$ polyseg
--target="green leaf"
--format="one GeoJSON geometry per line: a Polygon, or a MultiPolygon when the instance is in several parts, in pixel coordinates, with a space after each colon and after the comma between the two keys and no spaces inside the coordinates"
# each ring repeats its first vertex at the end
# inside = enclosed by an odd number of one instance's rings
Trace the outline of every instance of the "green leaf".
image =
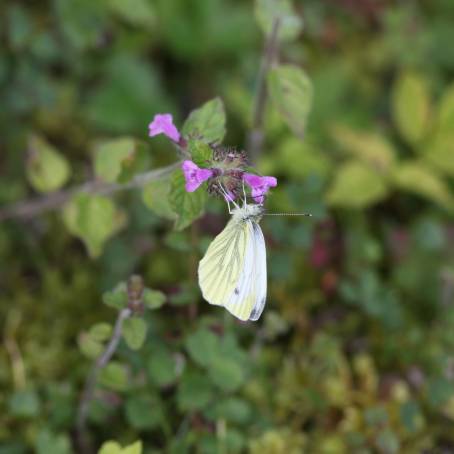
{"type": "Polygon", "coordinates": [[[255,14],[258,22],[264,33],[267,35],[271,34],[274,19],[279,19],[278,39],[282,41],[290,41],[296,38],[301,32],[303,28],[303,21],[294,11],[291,2],[288,0],[256,0],[255,5],[255,14]]]}
{"type": "Polygon", "coordinates": [[[381,176],[367,166],[358,162],[349,162],[342,165],[338,170],[333,183],[328,192],[327,197],[327,201],[332,205],[354,208],[364,208],[373,204],[386,197],[388,191],[386,182],[381,176]]]}
{"type": "Polygon", "coordinates": [[[93,338],[90,334],[86,333],[81,333],[78,338],[78,344],[81,351],[87,358],[94,359],[98,357],[103,351],[103,346],[101,342],[93,338]]]}
{"type": "Polygon", "coordinates": [[[437,129],[440,131],[451,131],[454,127],[454,84],[451,84],[445,92],[444,92],[438,108],[437,129]]]}
{"type": "Polygon", "coordinates": [[[123,324],[123,329],[122,333],[126,343],[132,350],[137,350],[141,348],[146,338],[147,328],[146,322],[141,318],[137,317],[133,317],[125,320],[123,324]]]}
{"type": "Polygon", "coordinates": [[[120,283],[114,290],[110,291],[104,293],[102,297],[103,303],[109,306],[120,310],[126,306],[128,302],[128,296],[125,283],[120,283]]]}
{"type": "Polygon", "coordinates": [[[94,166],[96,175],[103,180],[110,183],[117,182],[125,183],[131,179],[135,174],[145,170],[148,166],[150,161],[149,154],[138,141],[129,137],[120,138],[101,142],[96,146],[94,166]]]}
{"type": "Polygon", "coordinates": [[[211,161],[213,157],[213,151],[210,146],[206,143],[202,141],[194,139],[190,139],[188,142],[188,150],[191,156],[192,161],[200,167],[207,167],[207,163],[211,161]]]}
{"type": "Polygon", "coordinates": [[[107,441],[102,444],[102,445],[98,452],[98,454],[122,454],[122,449],[120,444],[114,441],[107,441]]]}
{"type": "Polygon", "coordinates": [[[91,338],[97,341],[102,342],[106,341],[107,340],[111,337],[112,333],[112,327],[109,323],[103,322],[93,325],[90,329],[89,334],[91,338]]]}
{"type": "Polygon", "coordinates": [[[409,72],[404,72],[398,78],[393,88],[392,97],[392,112],[394,120],[399,131],[403,138],[409,143],[414,145],[421,141],[427,134],[429,126],[430,102],[430,96],[426,82],[422,76],[409,72]]]}
{"type": "Polygon", "coordinates": [[[110,389],[117,391],[125,391],[128,386],[128,376],[127,371],[124,365],[115,361],[111,361],[101,372],[99,378],[99,382],[104,386],[110,389]]]}
{"type": "Polygon", "coordinates": [[[303,137],[308,116],[312,106],[313,92],[312,84],[304,71],[296,66],[288,65],[281,65],[273,68],[268,75],[268,88],[271,100],[283,119],[297,136],[303,137]]]}
{"type": "Polygon", "coordinates": [[[66,434],[55,434],[46,429],[40,431],[37,437],[36,444],[36,454],[71,454],[72,452],[70,441],[66,434]]]}
{"type": "Polygon", "coordinates": [[[67,181],[70,175],[70,168],[68,162],[65,157],[60,154],[55,148],[39,136],[33,135],[29,141],[29,154],[27,160],[27,176],[34,189],[41,192],[55,191],[64,185],[67,181]]]}
{"type": "Polygon", "coordinates": [[[134,395],[129,398],[126,403],[125,410],[128,423],[132,428],[140,430],[151,429],[157,426],[162,420],[162,409],[157,401],[150,396],[145,394],[140,395],[134,395]]]}
{"type": "Polygon", "coordinates": [[[211,384],[205,376],[199,373],[189,373],[184,375],[178,387],[177,398],[178,405],[181,411],[190,411],[202,409],[208,405],[214,398],[214,391],[211,384]]]}
{"type": "Polygon", "coordinates": [[[338,126],[333,129],[333,137],[344,150],[366,163],[379,172],[385,173],[393,166],[396,160],[396,152],[392,145],[381,135],[375,133],[355,131],[343,126],[338,126]]]}
{"type": "Polygon", "coordinates": [[[424,144],[423,159],[440,172],[452,177],[454,177],[454,130],[442,130],[440,129],[439,132],[434,135],[428,143],[424,144]]]}
{"type": "Polygon", "coordinates": [[[394,181],[397,186],[407,191],[417,194],[437,203],[449,211],[453,211],[454,207],[454,200],[445,181],[434,171],[417,162],[408,162],[397,167],[393,175],[394,181]]]}
{"type": "Polygon", "coordinates": [[[178,216],[175,222],[175,230],[181,230],[190,225],[192,222],[203,214],[207,196],[205,188],[205,184],[193,192],[187,192],[185,188],[185,179],[181,170],[176,170],[172,176],[170,192],[169,198],[172,209],[178,216]]]}
{"type": "Polygon", "coordinates": [[[247,424],[250,420],[252,416],[252,410],[250,404],[245,400],[231,396],[227,397],[229,398],[220,401],[215,404],[213,408],[214,415],[216,419],[224,419],[230,422],[237,424],[247,424]]]}
{"type": "Polygon", "coordinates": [[[213,383],[217,385],[222,391],[232,392],[236,390],[244,383],[245,377],[242,366],[237,362],[229,358],[221,356],[216,356],[211,362],[209,369],[209,375],[213,383]]]}
{"type": "Polygon", "coordinates": [[[379,448],[380,452],[391,454],[398,453],[400,448],[399,440],[394,432],[389,429],[386,429],[379,433],[377,440],[377,445],[379,448]]]}
{"type": "Polygon", "coordinates": [[[220,98],[215,98],[203,104],[200,108],[192,111],[183,126],[182,131],[185,136],[201,136],[207,143],[220,143],[225,135],[225,126],[226,120],[223,102],[220,98]]]}
{"type": "Polygon", "coordinates": [[[122,454],[142,454],[142,449],[143,449],[142,445],[142,441],[139,440],[123,448],[122,454]]]}
{"type": "Polygon", "coordinates": [[[145,205],[157,215],[163,218],[171,220],[175,220],[177,216],[171,207],[169,193],[170,195],[171,180],[167,177],[166,179],[155,181],[148,183],[143,190],[143,200],[145,205]]]}
{"type": "Polygon", "coordinates": [[[155,16],[151,4],[146,0],[108,0],[108,7],[120,18],[134,26],[137,26],[146,28],[155,25],[155,16]]]}
{"type": "Polygon", "coordinates": [[[143,293],[143,302],[145,306],[149,309],[154,310],[158,309],[164,304],[166,300],[166,295],[162,292],[153,290],[146,288],[143,293]]]}
{"type": "Polygon", "coordinates": [[[102,196],[92,195],[82,193],[75,196],[65,208],[63,212],[63,217],[65,224],[71,233],[82,239],[86,246],[90,255],[95,258],[100,255],[105,242],[119,230],[125,224],[125,217],[123,213],[116,210],[114,203],[108,198],[102,196]]]}
{"type": "Polygon", "coordinates": [[[8,402],[9,406],[9,410],[13,416],[26,418],[31,417],[37,416],[40,410],[40,402],[38,396],[36,392],[32,390],[24,390],[22,391],[18,391],[11,395],[8,402]]]}
{"type": "Polygon", "coordinates": [[[177,367],[175,359],[170,351],[164,348],[160,348],[152,351],[151,356],[147,364],[148,373],[152,381],[159,386],[167,386],[173,383],[177,377],[177,367]]]}
{"type": "Polygon", "coordinates": [[[187,337],[185,342],[185,346],[193,360],[198,364],[205,367],[209,366],[219,354],[220,342],[219,337],[210,331],[204,328],[200,328],[194,333],[187,337]]]}

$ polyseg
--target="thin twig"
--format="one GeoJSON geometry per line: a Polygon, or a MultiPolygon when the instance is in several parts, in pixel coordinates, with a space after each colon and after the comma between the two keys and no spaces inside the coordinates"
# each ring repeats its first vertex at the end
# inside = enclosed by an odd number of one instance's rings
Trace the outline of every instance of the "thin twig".
{"type": "Polygon", "coordinates": [[[0,209],[0,222],[10,219],[27,219],[61,207],[74,196],[81,193],[86,193],[102,195],[110,195],[117,192],[142,187],[152,181],[158,180],[163,178],[179,167],[181,163],[177,163],[158,169],[137,175],[129,182],[124,184],[110,183],[106,183],[99,181],[91,181],[69,189],[54,192],[48,195],[31,200],[22,201],[0,209]]]}
{"type": "Polygon", "coordinates": [[[266,106],[267,94],[266,82],[268,73],[273,63],[277,60],[278,54],[278,34],[280,26],[280,18],[275,18],[273,22],[271,31],[266,40],[263,52],[262,60],[258,76],[257,86],[257,90],[255,98],[253,114],[252,127],[247,139],[247,147],[251,162],[255,161],[262,150],[264,136],[263,131],[263,120],[266,106]]]}
{"type": "Polygon", "coordinates": [[[94,396],[94,392],[99,374],[109,361],[115,352],[121,339],[123,322],[132,315],[132,311],[130,308],[124,308],[119,312],[112,335],[105,349],[93,365],[91,370],[86,380],[80,403],[78,408],[77,419],[77,439],[79,446],[80,452],[86,453],[90,452],[90,446],[87,438],[86,425],[88,413],[94,396]]]}

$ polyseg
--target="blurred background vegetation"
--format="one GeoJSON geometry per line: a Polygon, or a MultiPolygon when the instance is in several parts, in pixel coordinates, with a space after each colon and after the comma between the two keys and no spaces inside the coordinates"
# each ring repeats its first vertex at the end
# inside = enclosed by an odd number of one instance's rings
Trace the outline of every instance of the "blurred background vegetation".
{"type": "MultiPolygon", "coordinates": [[[[306,211],[315,215],[310,219],[269,218],[262,221],[268,247],[269,297],[261,321],[241,325],[227,313],[202,301],[197,284],[197,261],[227,220],[225,204],[210,198],[205,215],[186,229],[175,231],[157,185],[120,193],[111,198],[84,199],[64,209],[23,220],[5,219],[0,224],[0,391],[0,454],[65,454],[77,452],[74,428],[78,401],[93,359],[100,353],[116,318],[110,290],[138,272],[164,306],[143,316],[148,331],[143,346],[135,325],[102,375],[89,415],[89,432],[95,448],[111,438],[124,446],[141,439],[144,453],[454,453],[454,220],[454,3],[450,0],[403,1],[307,0],[294,2],[222,0],[48,0],[39,2],[7,1],[0,4],[0,214],[8,205],[63,187],[72,187],[100,175],[113,182],[123,169],[109,167],[109,153],[121,153],[121,144],[138,149],[132,172],[161,167],[175,161],[174,149],[165,138],[147,139],[147,124],[157,112],[171,112],[179,128],[190,111],[218,95],[225,104],[227,124],[226,144],[244,147],[251,124],[256,82],[269,15],[278,11],[286,17],[280,38],[280,61],[303,67],[313,83],[314,99],[303,136],[287,125],[271,102],[265,111],[265,146],[256,164],[263,174],[278,176],[279,184],[267,201],[270,211],[306,211]],[[84,226],[74,222],[74,209],[86,210],[84,226]]],[[[121,448],[111,443],[102,454],[119,454],[121,448]]]]}

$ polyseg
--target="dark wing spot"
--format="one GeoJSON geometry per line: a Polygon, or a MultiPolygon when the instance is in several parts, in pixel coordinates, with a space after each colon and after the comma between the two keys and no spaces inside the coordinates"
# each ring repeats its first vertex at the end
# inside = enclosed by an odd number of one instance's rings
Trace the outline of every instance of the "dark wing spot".
{"type": "Polygon", "coordinates": [[[239,294],[239,290],[240,289],[236,288],[235,287],[234,292],[237,296],[239,294]]]}

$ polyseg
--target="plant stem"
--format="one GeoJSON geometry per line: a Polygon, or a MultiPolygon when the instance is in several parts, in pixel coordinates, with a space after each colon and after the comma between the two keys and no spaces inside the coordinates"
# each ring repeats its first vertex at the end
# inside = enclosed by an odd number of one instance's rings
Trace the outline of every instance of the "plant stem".
{"type": "Polygon", "coordinates": [[[149,182],[161,179],[168,175],[180,166],[181,162],[178,162],[169,166],[136,175],[132,180],[124,184],[110,183],[106,183],[98,181],[91,181],[70,189],[58,191],[52,193],[32,200],[25,200],[0,209],[0,222],[11,219],[27,219],[61,207],[74,196],[81,193],[85,193],[103,195],[110,195],[120,191],[143,187],[149,182]]]}
{"type": "Polygon", "coordinates": [[[264,136],[263,129],[263,120],[266,106],[267,96],[266,81],[268,73],[272,65],[278,59],[278,34],[280,26],[280,19],[275,17],[271,31],[268,36],[264,47],[261,65],[258,75],[257,88],[254,105],[253,114],[252,127],[247,138],[247,149],[252,163],[255,161],[262,150],[264,136]]]}
{"type": "Polygon", "coordinates": [[[78,408],[76,429],[77,437],[77,442],[81,453],[89,453],[91,450],[87,436],[86,423],[90,405],[94,397],[94,392],[100,371],[104,368],[115,352],[121,339],[123,322],[131,316],[132,312],[130,308],[124,308],[119,312],[112,335],[105,349],[93,365],[91,370],[86,380],[80,403],[78,408]]]}

